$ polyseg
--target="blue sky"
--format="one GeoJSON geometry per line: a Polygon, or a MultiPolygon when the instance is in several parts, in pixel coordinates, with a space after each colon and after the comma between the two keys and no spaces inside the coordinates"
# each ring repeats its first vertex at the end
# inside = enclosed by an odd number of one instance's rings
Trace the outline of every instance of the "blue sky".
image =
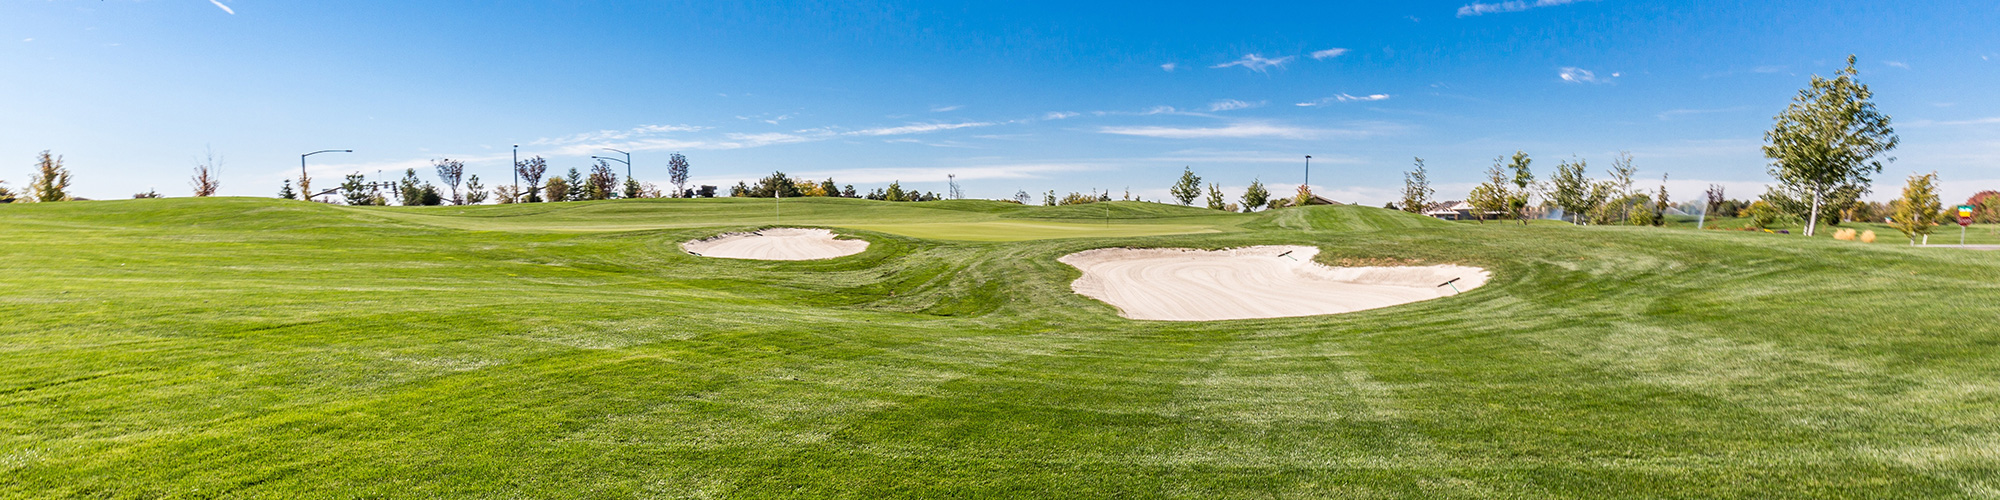
{"type": "Polygon", "coordinates": [[[1393,199],[1412,157],[1425,157],[1442,197],[1461,197],[1496,156],[1527,150],[1544,176],[1561,158],[1585,157],[1599,176],[1617,151],[1631,150],[1644,178],[1671,173],[1670,193],[1683,200],[1713,182],[1746,199],[1767,182],[1760,135],[1811,74],[1831,74],[1851,52],[1905,141],[1871,198],[1892,198],[1910,172],[1939,171],[1948,201],[2000,185],[2000,4],[1989,2],[1650,2],[1628,1],[1193,3],[975,2],[280,2],[262,0],[13,0],[0,7],[0,179],[22,185],[39,150],[65,155],[83,197],[121,198],[152,187],[169,196],[187,195],[187,174],[206,147],[225,158],[222,194],[268,196],[298,170],[298,153],[333,147],[357,152],[315,156],[312,170],[321,183],[347,172],[399,171],[438,158],[462,159],[489,184],[507,177],[510,145],[550,158],[553,169],[584,167],[601,146],[632,150],[640,180],[663,181],[668,153],[688,154],[697,182],[728,185],[776,170],[873,189],[893,180],[938,192],[953,173],[974,198],[1105,189],[1159,199],[1184,165],[1235,193],[1255,178],[1286,191],[1301,180],[1303,155],[1314,155],[1312,185],[1338,199],[1376,204],[1393,199]]]}

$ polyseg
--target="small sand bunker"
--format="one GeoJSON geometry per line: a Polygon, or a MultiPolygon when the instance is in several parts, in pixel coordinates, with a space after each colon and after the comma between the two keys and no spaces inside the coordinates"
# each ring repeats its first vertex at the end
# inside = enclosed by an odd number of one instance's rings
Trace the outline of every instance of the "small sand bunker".
{"type": "Polygon", "coordinates": [[[1096,249],[1064,256],[1058,260],[1080,269],[1083,275],[1071,285],[1075,292],[1116,306],[1124,317],[1143,320],[1198,321],[1305,316],[1352,312],[1443,297],[1483,285],[1490,275],[1481,268],[1449,265],[1413,267],[1329,267],[1312,262],[1319,249],[1305,246],[1259,246],[1215,251],[1175,249],[1096,249]],[[1440,286],[1456,278],[1450,286],[1440,286]]]}
{"type": "Polygon", "coordinates": [[[763,260],[807,260],[828,259],[860,253],[867,248],[869,242],[862,240],[837,240],[833,232],[823,229],[777,228],[747,233],[730,233],[683,243],[682,248],[689,253],[699,256],[723,258],[763,260]]]}

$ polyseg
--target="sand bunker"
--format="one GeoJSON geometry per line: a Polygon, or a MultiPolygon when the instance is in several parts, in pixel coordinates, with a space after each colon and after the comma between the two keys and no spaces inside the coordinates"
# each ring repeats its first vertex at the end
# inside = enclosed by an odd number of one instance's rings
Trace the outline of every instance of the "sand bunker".
{"type": "Polygon", "coordinates": [[[763,260],[811,260],[835,258],[860,253],[867,248],[869,242],[862,240],[845,240],[835,239],[835,234],[824,229],[777,228],[748,233],[731,233],[683,243],[682,248],[691,254],[708,257],[763,260]]]}
{"type": "Polygon", "coordinates": [[[1454,279],[1458,292],[1484,285],[1489,274],[1480,268],[1448,265],[1413,267],[1329,267],[1312,262],[1319,249],[1305,246],[1259,246],[1217,251],[1174,249],[1095,249],[1065,256],[1058,260],[1080,269],[1083,275],[1071,285],[1075,292],[1116,306],[1126,318],[1147,320],[1196,321],[1304,316],[1351,312],[1431,299],[1456,294],[1452,286],[1439,286],[1454,279]]]}

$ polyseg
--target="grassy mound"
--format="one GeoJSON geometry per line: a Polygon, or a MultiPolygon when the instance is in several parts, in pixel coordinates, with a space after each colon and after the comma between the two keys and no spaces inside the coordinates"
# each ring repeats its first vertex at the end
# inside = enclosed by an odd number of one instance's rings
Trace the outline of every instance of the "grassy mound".
{"type": "Polygon", "coordinates": [[[826,261],[770,262],[696,258],[674,249],[680,241],[768,223],[772,200],[668,200],[457,208],[352,208],[252,199],[169,199],[0,206],[0,396],[0,497],[1027,497],[1733,497],[1972,498],[2000,490],[1994,375],[2000,371],[2000,294],[2000,263],[1991,254],[1722,231],[1437,223],[1364,207],[1323,207],[1113,223],[1111,228],[1185,225],[1210,232],[975,241],[899,235],[923,224],[1063,223],[1001,216],[1053,208],[787,199],[786,224],[845,228],[872,243],[863,254],[826,261]],[[1055,257],[1103,246],[1218,248],[1259,244],[1317,245],[1326,264],[1464,263],[1492,270],[1494,282],[1464,295],[1347,315],[1164,325],[1119,319],[1110,307],[1068,292],[1076,272],[1055,257]]]}

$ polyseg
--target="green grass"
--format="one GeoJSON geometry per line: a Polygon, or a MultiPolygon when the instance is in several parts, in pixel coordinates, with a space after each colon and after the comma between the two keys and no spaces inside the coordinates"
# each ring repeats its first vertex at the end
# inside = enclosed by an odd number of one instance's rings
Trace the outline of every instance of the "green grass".
{"type": "Polygon", "coordinates": [[[1314,207],[1233,215],[1146,204],[1044,208],[995,203],[786,200],[784,224],[835,227],[873,242],[864,254],[829,261],[769,262],[695,258],[676,248],[685,239],[775,224],[768,200],[664,200],[477,207],[355,209],[272,200],[220,198],[0,205],[0,448],[0,497],[185,497],[830,498],[938,497],[1183,498],[1919,498],[2000,496],[2000,265],[2000,254],[1723,231],[1447,223],[1364,207],[1314,207]],[[1255,244],[1316,244],[1325,262],[1464,262],[1494,271],[1491,284],[1460,296],[1347,315],[1203,323],[1134,322],[1067,290],[1077,273],[1054,258],[1103,246],[1223,247],[1255,244]]]}

